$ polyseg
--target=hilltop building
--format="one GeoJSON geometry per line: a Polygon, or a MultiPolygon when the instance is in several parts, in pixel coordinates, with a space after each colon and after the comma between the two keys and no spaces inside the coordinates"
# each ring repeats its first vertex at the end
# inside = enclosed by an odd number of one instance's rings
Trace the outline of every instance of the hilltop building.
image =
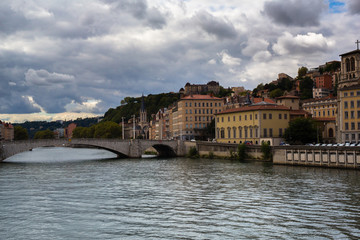
{"type": "Polygon", "coordinates": [[[357,50],[341,54],[341,72],[338,90],[338,108],[337,125],[338,129],[337,142],[360,142],[360,58],[359,41],[357,41],[357,50]]]}
{"type": "Polygon", "coordinates": [[[186,83],[185,88],[183,93],[186,95],[205,94],[209,93],[218,94],[220,90],[220,87],[219,82],[213,81],[211,81],[206,84],[194,84],[186,83]]]}

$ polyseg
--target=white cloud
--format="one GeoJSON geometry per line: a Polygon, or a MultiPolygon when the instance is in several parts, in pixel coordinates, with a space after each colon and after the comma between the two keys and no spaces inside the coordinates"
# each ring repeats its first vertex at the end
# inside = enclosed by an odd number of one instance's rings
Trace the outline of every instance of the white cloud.
{"type": "Polygon", "coordinates": [[[25,79],[28,84],[31,85],[48,86],[56,84],[61,84],[68,83],[74,80],[75,78],[74,76],[66,74],[57,73],[53,72],[54,73],[50,73],[47,71],[42,69],[38,70],[30,69],[25,73],[25,79]]]}
{"type": "Polygon", "coordinates": [[[229,55],[227,50],[223,50],[223,51],[218,54],[218,55],[221,59],[222,63],[229,66],[239,66],[241,63],[241,59],[239,58],[234,57],[230,55],[229,55]]]}

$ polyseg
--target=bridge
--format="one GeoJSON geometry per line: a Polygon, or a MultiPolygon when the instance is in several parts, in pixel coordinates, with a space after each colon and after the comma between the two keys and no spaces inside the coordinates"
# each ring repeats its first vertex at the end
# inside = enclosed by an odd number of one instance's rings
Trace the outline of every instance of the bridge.
{"type": "Polygon", "coordinates": [[[167,157],[184,156],[186,153],[185,145],[183,141],[177,140],[178,141],[170,140],[137,140],[101,139],[70,139],[72,140],[64,139],[43,139],[41,140],[25,140],[27,141],[0,142],[0,161],[19,153],[32,150],[32,149],[42,147],[84,147],[104,149],[114,153],[120,158],[140,158],[148,148],[152,147],[156,149],[159,157],[167,157]]]}

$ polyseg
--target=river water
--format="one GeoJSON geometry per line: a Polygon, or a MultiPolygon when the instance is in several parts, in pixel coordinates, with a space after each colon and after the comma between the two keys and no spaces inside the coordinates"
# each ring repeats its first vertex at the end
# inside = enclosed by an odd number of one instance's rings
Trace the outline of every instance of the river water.
{"type": "Polygon", "coordinates": [[[112,153],[93,149],[39,148],[29,152],[16,155],[0,164],[0,239],[34,239],[38,240],[61,239],[360,239],[360,172],[355,170],[279,166],[266,163],[242,163],[237,161],[181,158],[167,159],[110,159],[115,157],[112,153]]]}

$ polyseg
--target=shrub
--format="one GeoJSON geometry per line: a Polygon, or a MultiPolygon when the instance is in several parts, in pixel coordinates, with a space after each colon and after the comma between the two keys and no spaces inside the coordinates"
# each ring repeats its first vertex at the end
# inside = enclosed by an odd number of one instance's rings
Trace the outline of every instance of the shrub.
{"type": "Polygon", "coordinates": [[[211,151],[210,150],[208,157],[210,159],[214,159],[214,157],[215,157],[213,152],[211,151]]]}
{"type": "Polygon", "coordinates": [[[271,148],[270,144],[266,142],[262,142],[261,145],[261,151],[263,155],[262,156],[264,160],[270,160],[271,158],[271,148]]]}
{"type": "Polygon", "coordinates": [[[197,147],[190,147],[189,151],[187,155],[187,157],[194,158],[199,158],[199,154],[196,148],[197,147]]]}
{"type": "Polygon", "coordinates": [[[246,151],[247,147],[247,145],[243,143],[241,144],[239,144],[238,147],[238,158],[240,161],[244,161],[247,157],[246,151]]]}

